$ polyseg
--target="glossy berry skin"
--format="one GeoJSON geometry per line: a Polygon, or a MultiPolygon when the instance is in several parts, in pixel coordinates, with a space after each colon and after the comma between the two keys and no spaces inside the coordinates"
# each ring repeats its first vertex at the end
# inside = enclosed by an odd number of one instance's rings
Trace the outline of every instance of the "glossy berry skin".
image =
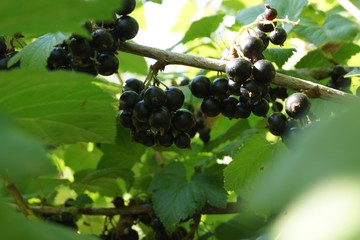
{"type": "Polygon", "coordinates": [[[151,108],[146,105],[144,101],[145,100],[140,100],[142,101],[137,102],[133,108],[132,115],[133,113],[133,117],[139,121],[143,122],[147,122],[151,112],[151,108]]]}
{"type": "Polygon", "coordinates": [[[228,80],[228,88],[229,94],[237,96],[240,96],[240,92],[241,84],[238,83],[231,80],[228,80]]]}
{"type": "Polygon", "coordinates": [[[248,118],[251,114],[251,109],[249,105],[247,103],[239,101],[235,107],[234,109],[234,113],[233,117],[236,118],[240,118],[244,119],[248,118]]]}
{"type": "Polygon", "coordinates": [[[221,102],[213,97],[206,97],[208,98],[204,98],[200,106],[202,112],[209,117],[214,117],[220,114],[221,110],[221,102]]]}
{"type": "Polygon", "coordinates": [[[269,104],[265,99],[261,99],[262,100],[254,102],[251,104],[251,108],[252,114],[253,112],[256,116],[265,117],[266,117],[267,113],[269,110],[269,104]]]}
{"type": "Polygon", "coordinates": [[[145,104],[151,108],[158,108],[164,106],[167,100],[166,95],[162,89],[158,87],[154,86],[151,86],[147,89],[146,89],[143,96],[145,104]]]}
{"type": "Polygon", "coordinates": [[[262,60],[259,60],[253,64],[252,74],[254,78],[254,80],[258,82],[259,83],[265,84],[269,84],[275,77],[276,72],[275,69],[274,65],[270,61],[265,59],[260,59],[262,60]]]}
{"type": "Polygon", "coordinates": [[[139,26],[137,21],[133,18],[130,16],[122,16],[115,21],[114,34],[116,37],[122,41],[124,41],[132,39],[136,36],[139,30],[139,26]]]}
{"type": "Polygon", "coordinates": [[[137,103],[140,101],[140,97],[136,92],[129,90],[128,91],[124,91],[121,95],[119,99],[119,109],[122,110],[126,111],[131,112],[135,105],[137,103]]]}
{"type": "Polygon", "coordinates": [[[132,116],[130,112],[125,111],[121,111],[119,115],[118,116],[118,121],[121,126],[125,128],[132,128],[133,126],[132,120],[132,116]]]}
{"type": "Polygon", "coordinates": [[[263,15],[266,20],[272,20],[276,18],[278,14],[276,9],[269,7],[271,6],[267,4],[266,7],[265,11],[264,11],[263,15]]]}
{"type": "Polygon", "coordinates": [[[267,34],[265,32],[258,30],[257,30],[254,32],[249,33],[253,36],[258,38],[262,40],[264,48],[262,49],[265,50],[268,46],[269,42],[269,38],[267,34]]]}
{"type": "Polygon", "coordinates": [[[176,130],[182,132],[186,132],[191,130],[195,125],[195,119],[193,115],[189,110],[185,109],[178,109],[174,114],[172,118],[172,124],[175,129],[176,130]]]}
{"type": "Polygon", "coordinates": [[[89,40],[79,36],[73,36],[68,44],[68,49],[71,54],[76,57],[85,58],[91,57],[94,53],[89,40]]]}
{"type": "Polygon", "coordinates": [[[279,112],[274,112],[268,117],[267,126],[269,130],[273,135],[278,136],[282,136],[285,132],[287,128],[287,117],[283,114],[279,112]]]}
{"type": "Polygon", "coordinates": [[[289,96],[285,102],[285,110],[287,114],[291,117],[295,119],[299,119],[305,117],[308,113],[311,107],[311,104],[309,99],[305,94],[301,93],[294,93],[289,96]]]}
{"type": "MultiPolygon", "coordinates": [[[[270,32],[274,30],[274,26],[270,23],[259,23],[257,26],[260,31],[266,32],[270,32]]],[[[264,21],[266,20],[263,14],[260,14],[257,18],[256,20],[259,21],[264,21]]],[[[276,27],[277,23],[277,22],[273,22],[273,23],[276,27]]]]}
{"type": "Polygon", "coordinates": [[[253,60],[255,59],[257,60],[260,56],[263,50],[265,49],[263,41],[259,38],[251,35],[246,37],[240,42],[240,49],[244,56],[253,60]]]}
{"type": "Polygon", "coordinates": [[[165,130],[166,130],[170,127],[171,119],[170,113],[168,109],[165,107],[161,107],[163,108],[154,109],[151,113],[149,117],[149,124],[152,128],[157,130],[160,131],[161,134],[163,134],[165,130]]]}
{"type": "Polygon", "coordinates": [[[229,96],[228,91],[228,80],[224,78],[217,78],[211,83],[210,87],[210,91],[211,95],[215,96],[218,98],[223,99],[229,96]]]}
{"type": "Polygon", "coordinates": [[[197,75],[199,76],[194,77],[190,83],[189,86],[190,92],[191,90],[192,95],[198,98],[204,98],[210,95],[210,86],[211,82],[208,77],[201,75],[197,75]]]}
{"type": "Polygon", "coordinates": [[[252,66],[251,62],[243,58],[235,58],[226,63],[225,70],[228,79],[229,79],[240,84],[245,82],[251,75],[251,71],[252,66]]]}
{"type": "Polygon", "coordinates": [[[277,28],[270,32],[269,34],[269,38],[270,40],[273,44],[282,46],[285,41],[287,37],[287,33],[286,32],[283,28],[279,27],[277,27],[277,28]]]}
{"type": "Polygon", "coordinates": [[[240,97],[250,100],[256,100],[261,98],[263,91],[262,85],[259,83],[253,80],[248,80],[250,81],[246,81],[246,82],[240,89],[240,97]]]}
{"type": "Polygon", "coordinates": [[[136,0],[123,0],[121,1],[121,5],[120,7],[116,12],[117,14],[122,15],[126,15],[132,13],[136,6],[136,0]]]}
{"type": "Polygon", "coordinates": [[[7,51],[7,47],[6,42],[4,36],[0,36],[0,57],[6,56],[5,55],[7,51]]]}
{"type": "Polygon", "coordinates": [[[168,130],[161,135],[159,131],[156,135],[155,133],[155,140],[157,144],[158,145],[164,147],[170,147],[174,142],[174,137],[171,131],[172,130],[168,130]]]}
{"type": "Polygon", "coordinates": [[[109,51],[111,51],[114,44],[114,40],[112,34],[108,31],[104,29],[98,29],[93,32],[92,31],[92,36],[91,43],[94,49],[95,49],[100,52],[109,51]]]}
{"type": "Polygon", "coordinates": [[[58,47],[54,47],[49,56],[47,60],[47,68],[51,70],[58,69],[62,66],[64,66],[68,65],[68,62],[67,53],[65,49],[58,47]]]}
{"type": "Polygon", "coordinates": [[[170,87],[164,91],[167,99],[166,102],[166,106],[172,111],[174,111],[180,109],[184,102],[185,98],[184,94],[183,93],[179,88],[174,87],[170,87]]]}
{"type": "Polygon", "coordinates": [[[132,90],[140,94],[145,87],[144,83],[140,80],[135,78],[130,78],[125,81],[124,90],[132,90]]]}
{"type": "Polygon", "coordinates": [[[190,148],[191,139],[189,135],[187,133],[183,132],[177,134],[174,140],[175,145],[179,148],[185,149],[186,148],[190,148]]]}
{"type": "Polygon", "coordinates": [[[103,52],[105,53],[101,53],[97,58],[98,65],[97,63],[96,67],[98,73],[104,76],[109,76],[117,72],[118,72],[119,65],[119,61],[116,55],[110,52],[103,52]]]}
{"type": "Polygon", "coordinates": [[[231,119],[232,118],[234,118],[234,114],[236,105],[238,104],[238,100],[236,98],[232,97],[230,97],[223,99],[221,102],[221,114],[231,119]]]}

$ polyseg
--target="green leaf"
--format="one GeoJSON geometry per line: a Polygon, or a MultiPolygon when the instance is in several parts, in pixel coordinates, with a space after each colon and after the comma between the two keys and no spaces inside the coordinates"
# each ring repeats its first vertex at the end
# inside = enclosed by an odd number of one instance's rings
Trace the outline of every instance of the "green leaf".
{"type": "Polygon", "coordinates": [[[4,203],[0,203],[0,233],[1,239],[16,240],[21,240],[25,239],[30,240],[41,240],[45,239],[54,240],[62,240],[66,239],[79,240],[95,240],[99,238],[87,235],[81,235],[76,233],[76,231],[58,225],[37,221],[30,220],[4,203]],[[21,231],[14,230],[14,226],[21,226],[21,231]]]}
{"type": "Polygon", "coordinates": [[[80,142],[113,142],[115,138],[115,121],[116,113],[113,104],[115,99],[92,83],[93,78],[87,75],[60,71],[54,72],[38,71],[32,70],[30,71],[19,70],[15,71],[0,73],[1,84],[0,93],[0,107],[13,115],[22,127],[35,136],[39,137],[44,143],[52,145],[80,142]]]}
{"type": "Polygon", "coordinates": [[[331,67],[333,66],[329,60],[326,57],[322,51],[317,49],[309,52],[297,63],[295,67],[298,68],[306,68],[325,67],[331,67]]]}
{"type": "Polygon", "coordinates": [[[0,140],[0,173],[10,177],[11,180],[18,179],[22,180],[44,174],[55,173],[55,169],[50,160],[46,157],[46,153],[40,143],[22,131],[11,121],[9,117],[1,112],[0,115],[0,133],[1,131],[0,140]]]}
{"type": "Polygon", "coordinates": [[[70,167],[73,171],[76,171],[86,169],[95,169],[102,156],[102,155],[101,151],[97,148],[92,145],[94,144],[89,145],[88,143],[77,143],[77,144],[65,146],[63,159],[64,159],[66,166],[70,167]]]}
{"type": "Polygon", "coordinates": [[[90,1],[82,0],[58,0],[55,2],[50,2],[46,0],[32,0],[34,1],[21,2],[21,4],[17,1],[0,1],[0,8],[2,12],[0,18],[0,27],[2,34],[8,34],[10,35],[16,33],[39,35],[45,34],[51,32],[57,32],[86,33],[84,28],[82,27],[86,20],[91,19],[111,19],[113,13],[119,6],[119,2],[115,0],[94,0],[90,1]]]}
{"type": "Polygon", "coordinates": [[[242,25],[246,25],[251,23],[254,21],[255,21],[259,14],[260,14],[264,11],[264,7],[263,3],[252,7],[244,8],[237,13],[236,18],[237,22],[242,25]]]}
{"type": "Polygon", "coordinates": [[[176,224],[182,220],[186,219],[194,214],[199,210],[207,203],[213,206],[220,207],[225,207],[227,194],[223,188],[221,179],[211,175],[202,174],[195,176],[190,182],[186,178],[186,170],[184,165],[180,163],[172,163],[167,166],[159,173],[155,175],[149,189],[152,193],[152,198],[154,206],[154,211],[164,225],[167,230],[171,232],[175,229],[176,224]]]}
{"type": "Polygon", "coordinates": [[[219,14],[217,15],[216,15],[204,17],[199,20],[193,22],[185,34],[183,38],[180,42],[183,44],[197,38],[206,37],[210,37],[211,33],[212,33],[218,28],[220,24],[223,20],[224,15],[223,14],[219,14]]]}
{"type": "Polygon", "coordinates": [[[130,72],[146,76],[148,72],[148,67],[144,57],[139,56],[134,54],[131,54],[123,52],[119,52],[118,54],[119,62],[120,62],[119,67],[120,72],[130,72]]]}
{"type": "Polygon", "coordinates": [[[272,62],[273,62],[279,67],[277,68],[282,68],[282,67],[287,61],[296,51],[296,50],[292,48],[288,49],[284,48],[267,48],[264,52],[265,58],[272,62]]]}
{"type": "MultiPolygon", "coordinates": [[[[38,69],[45,68],[47,64],[47,59],[54,46],[61,43],[65,40],[69,38],[71,34],[66,34],[58,32],[59,33],[49,33],[42,36],[37,39],[22,49],[18,56],[21,60],[21,67],[38,68],[38,69]]],[[[13,61],[16,59],[12,60],[13,61]]]]}
{"type": "Polygon", "coordinates": [[[237,152],[235,156],[233,156],[233,161],[226,167],[224,171],[225,183],[225,188],[230,191],[234,190],[239,193],[244,193],[250,191],[252,187],[254,180],[257,176],[262,174],[266,170],[269,163],[270,158],[273,157],[278,148],[281,144],[276,144],[268,142],[263,134],[253,134],[240,148],[237,152]]]}
{"type": "Polygon", "coordinates": [[[339,49],[332,53],[333,59],[337,59],[335,60],[340,64],[346,65],[349,59],[353,56],[360,52],[360,46],[356,44],[352,43],[343,43],[339,49]]]}
{"type": "Polygon", "coordinates": [[[335,114],[331,118],[319,116],[322,120],[317,124],[299,133],[296,137],[296,141],[291,147],[291,151],[274,159],[268,167],[264,174],[258,176],[253,187],[254,189],[246,197],[256,211],[263,213],[275,212],[303,193],[310,188],[323,181],[339,178],[358,176],[360,172],[360,165],[358,151],[358,141],[360,134],[360,129],[358,126],[358,119],[360,119],[359,102],[354,99],[353,103],[348,102],[337,105],[333,105],[332,112],[335,114]]]}
{"type": "Polygon", "coordinates": [[[80,207],[84,207],[85,205],[92,204],[93,202],[93,200],[88,196],[90,195],[85,194],[81,194],[79,195],[78,195],[75,201],[75,204],[80,207]]]}
{"type": "Polygon", "coordinates": [[[131,168],[134,164],[134,163],[139,161],[141,157],[144,153],[146,149],[143,145],[133,142],[131,139],[130,130],[120,127],[118,127],[116,140],[116,144],[102,144],[101,148],[103,155],[97,167],[99,169],[115,167],[122,168],[131,168]]]}

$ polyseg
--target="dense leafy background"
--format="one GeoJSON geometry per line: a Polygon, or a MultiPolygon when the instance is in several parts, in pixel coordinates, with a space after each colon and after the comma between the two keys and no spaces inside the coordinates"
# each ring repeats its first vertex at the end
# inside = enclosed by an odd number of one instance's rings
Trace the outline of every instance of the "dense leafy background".
{"type": "MultiPolygon", "coordinates": [[[[211,132],[211,141],[205,145],[196,136],[192,143],[192,150],[179,150],[175,148],[147,148],[131,141],[129,131],[115,126],[116,120],[117,98],[122,89],[117,78],[93,78],[84,74],[64,72],[49,72],[45,70],[46,60],[53,45],[60,43],[72,33],[86,34],[82,26],[87,19],[108,19],[120,2],[115,0],[74,1],[60,0],[54,2],[36,0],[19,3],[15,1],[0,1],[0,33],[8,36],[21,32],[25,37],[18,45],[20,53],[12,59],[12,64],[21,59],[21,69],[0,73],[0,173],[3,180],[0,185],[0,239],[16,240],[29,239],[95,239],[91,234],[99,235],[103,229],[104,217],[78,216],[79,234],[41,221],[27,219],[11,209],[13,202],[5,186],[7,181],[14,182],[28,201],[35,203],[45,200],[50,205],[62,205],[67,198],[74,198],[79,206],[98,207],[112,207],[111,200],[116,196],[123,196],[127,204],[136,197],[153,201],[155,212],[170,232],[182,221],[209,205],[221,208],[228,202],[241,201],[239,214],[204,216],[199,227],[199,239],[254,239],[260,236],[264,239],[310,239],[308,231],[294,232],[282,214],[292,201],[300,201],[302,194],[325,180],[344,178],[349,190],[339,194],[350,194],[350,203],[360,200],[357,189],[359,169],[357,146],[360,134],[358,126],[358,104],[341,104],[341,108],[323,100],[312,100],[313,110],[321,121],[317,125],[298,136],[294,148],[286,148],[279,138],[270,135],[265,128],[265,119],[253,116],[246,120],[233,121],[223,117],[215,120],[211,132]],[[276,238],[281,231],[288,233],[285,238],[276,238]],[[22,230],[13,231],[15,227],[22,230]]],[[[172,0],[160,1],[138,1],[136,10],[132,14],[143,28],[134,41],[151,46],[158,46],[205,57],[219,58],[223,49],[228,47],[235,33],[240,27],[253,21],[264,10],[263,1],[224,0],[220,1],[185,0],[176,2],[180,7],[170,9],[172,0]],[[167,21],[159,17],[159,13],[166,15],[167,21]],[[161,32],[156,18],[161,20],[161,32]]],[[[263,54],[285,72],[296,75],[296,69],[332,66],[336,63],[347,65],[359,64],[359,23],[343,7],[331,1],[288,0],[290,1],[267,1],[278,10],[280,18],[287,16],[292,20],[301,20],[298,26],[284,24],[289,36],[284,48],[271,46],[263,54]]],[[[327,235],[322,235],[321,228],[310,230],[318,239],[356,239],[360,235],[355,228],[342,233],[342,223],[360,224],[358,207],[350,215],[331,215],[332,223],[326,215],[319,218],[315,210],[312,225],[327,225],[327,235]]],[[[121,79],[132,76],[145,79],[151,60],[125,53],[119,53],[121,79]]],[[[158,77],[167,84],[185,76],[190,78],[199,73],[214,77],[217,73],[179,66],[169,66],[158,77]]],[[[324,205],[324,199],[317,195],[304,202],[315,208],[324,205]]],[[[152,239],[151,228],[138,224],[144,239],[152,239]]],[[[190,96],[188,89],[183,88],[187,101],[198,107],[200,100],[190,96]]],[[[350,72],[353,77],[352,93],[356,91],[359,71],[350,72]]],[[[307,229],[306,222],[299,221],[298,228],[307,229]]],[[[294,210],[293,223],[302,217],[294,210]]],[[[360,2],[353,1],[359,8],[360,2]]]]}

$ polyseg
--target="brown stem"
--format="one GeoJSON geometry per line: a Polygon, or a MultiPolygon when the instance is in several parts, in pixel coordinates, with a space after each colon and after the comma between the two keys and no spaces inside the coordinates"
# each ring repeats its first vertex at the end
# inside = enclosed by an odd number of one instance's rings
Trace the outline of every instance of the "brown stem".
{"type": "Polygon", "coordinates": [[[13,198],[19,209],[23,214],[27,216],[32,215],[32,212],[27,203],[23,197],[14,183],[10,182],[5,179],[5,184],[8,191],[9,191],[13,198]]]}
{"type": "MultiPolygon", "coordinates": [[[[226,61],[216,59],[199,57],[186,54],[176,53],[133,43],[122,42],[118,50],[150,58],[160,60],[164,64],[173,64],[189,66],[222,72],[225,72],[226,61]]],[[[284,87],[298,91],[302,91],[306,93],[311,97],[316,98],[320,98],[336,102],[339,102],[346,99],[351,100],[357,99],[357,97],[350,94],[309,81],[279,73],[277,73],[275,78],[272,83],[276,85],[284,87]]]]}
{"type": "Polygon", "coordinates": [[[195,234],[199,226],[201,218],[201,214],[196,214],[193,219],[194,222],[192,224],[189,232],[185,238],[185,240],[190,240],[194,239],[195,234]]]}

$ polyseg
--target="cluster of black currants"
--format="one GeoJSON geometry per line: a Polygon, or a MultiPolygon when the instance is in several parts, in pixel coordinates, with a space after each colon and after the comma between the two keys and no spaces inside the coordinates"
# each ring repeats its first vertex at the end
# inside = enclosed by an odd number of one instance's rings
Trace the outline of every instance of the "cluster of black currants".
{"type": "Polygon", "coordinates": [[[6,40],[4,36],[0,36],[0,70],[7,70],[15,68],[20,66],[20,61],[19,61],[10,67],[8,65],[10,58],[11,58],[18,52],[12,49],[14,48],[9,48],[7,45],[6,40]]]}
{"type": "Polygon", "coordinates": [[[292,94],[286,99],[285,104],[285,110],[288,116],[280,112],[275,112],[271,114],[268,118],[267,125],[269,132],[276,136],[280,136],[283,142],[287,145],[291,144],[291,140],[298,132],[312,124],[311,113],[310,111],[311,105],[309,98],[303,93],[296,92],[292,94]]]}
{"type": "Polygon", "coordinates": [[[139,28],[137,21],[129,15],[135,8],[136,2],[135,0],[122,1],[123,4],[121,8],[114,13],[114,19],[109,21],[86,22],[85,26],[91,35],[91,38],[87,38],[79,35],[72,35],[70,38],[59,45],[54,47],[47,60],[47,68],[50,70],[64,69],[87,73],[95,76],[99,74],[104,76],[108,76],[118,72],[119,62],[117,55],[117,49],[121,41],[129,40],[133,38],[137,35],[139,28]]]}
{"type": "Polygon", "coordinates": [[[339,65],[338,65],[334,67],[330,75],[331,79],[328,81],[327,86],[332,88],[346,92],[350,92],[351,80],[351,78],[345,78],[344,75],[348,73],[347,72],[343,66],[339,65]]]}
{"type": "Polygon", "coordinates": [[[193,113],[186,109],[182,108],[185,98],[183,92],[178,88],[173,86],[168,87],[164,90],[157,86],[153,85],[148,87],[141,81],[135,78],[131,78],[125,81],[124,90],[119,99],[119,110],[118,123],[123,127],[131,129],[132,140],[147,146],[155,146],[169,147],[174,144],[179,148],[191,148],[191,138],[196,134],[195,125],[195,119],[193,113]]]}
{"type": "Polygon", "coordinates": [[[139,239],[139,235],[137,231],[134,229],[130,227],[126,229],[125,229],[123,233],[121,234],[117,234],[115,229],[111,229],[101,234],[100,234],[99,238],[103,240],[137,240],[139,239]]]}
{"type": "Polygon", "coordinates": [[[170,234],[167,233],[164,227],[164,226],[159,219],[160,218],[154,217],[153,216],[151,223],[151,227],[153,230],[155,235],[154,238],[156,240],[181,240],[186,238],[187,232],[185,228],[181,226],[179,226],[170,234]]]}

